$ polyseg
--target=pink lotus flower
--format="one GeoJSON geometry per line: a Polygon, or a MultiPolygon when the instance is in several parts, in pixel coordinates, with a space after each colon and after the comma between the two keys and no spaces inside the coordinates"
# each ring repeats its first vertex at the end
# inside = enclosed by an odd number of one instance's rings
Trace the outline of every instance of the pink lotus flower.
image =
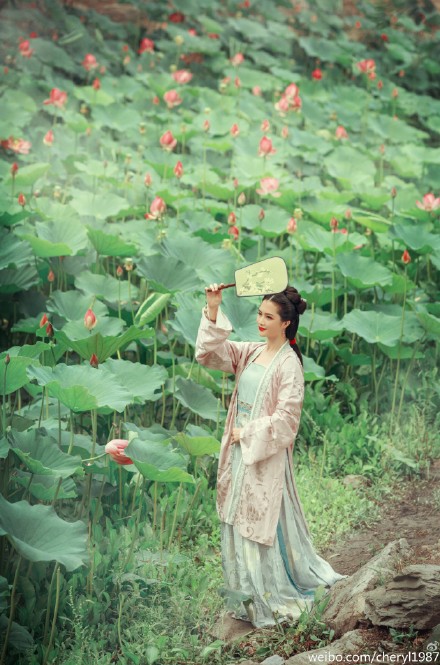
{"type": "Polygon", "coordinates": [[[85,69],[86,71],[90,71],[98,67],[98,63],[95,56],[91,54],[86,54],[81,64],[85,69]]]}
{"type": "Polygon", "coordinates": [[[240,53],[235,54],[231,59],[231,64],[235,67],[239,66],[244,61],[244,57],[242,53],[238,52],[240,53]]]}
{"type": "Polygon", "coordinates": [[[31,147],[31,142],[21,139],[15,139],[12,135],[7,139],[1,141],[1,147],[5,149],[10,150],[18,154],[28,154],[31,147]]]}
{"type": "Polygon", "coordinates": [[[209,120],[205,120],[203,124],[203,128],[205,132],[209,131],[210,127],[210,123],[209,120]]]}
{"type": "Polygon", "coordinates": [[[174,168],[174,173],[176,177],[180,179],[183,175],[184,171],[183,166],[181,161],[178,161],[174,168]]]}
{"type": "Polygon", "coordinates": [[[84,317],[84,324],[85,326],[89,331],[93,329],[96,325],[97,321],[96,317],[92,309],[89,308],[86,313],[84,317]]]}
{"type": "Polygon", "coordinates": [[[292,99],[297,96],[299,95],[299,87],[295,84],[293,83],[288,85],[282,95],[288,99],[292,99]]]}
{"type": "Polygon", "coordinates": [[[336,128],[335,133],[335,137],[340,140],[343,139],[348,139],[348,135],[344,127],[340,125],[336,128]]]}
{"type": "Polygon", "coordinates": [[[152,183],[152,177],[150,173],[148,173],[150,172],[146,173],[144,179],[144,183],[146,187],[150,187],[152,183]]]}
{"type": "Polygon", "coordinates": [[[268,137],[264,136],[260,141],[259,145],[258,154],[259,156],[263,156],[265,157],[276,152],[277,151],[273,148],[272,141],[268,137]]]}
{"type": "Polygon", "coordinates": [[[297,220],[294,218],[296,217],[291,217],[287,225],[287,227],[286,229],[288,233],[292,233],[296,232],[297,228],[297,220]]]}
{"type": "Polygon", "coordinates": [[[260,86],[254,86],[252,89],[252,94],[255,96],[262,96],[262,91],[260,86]]]}
{"type": "Polygon", "coordinates": [[[235,138],[239,135],[240,131],[238,126],[235,122],[231,127],[230,132],[232,137],[235,138]]]}
{"type": "Polygon", "coordinates": [[[143,216],[147,219],[154,219],[156,220],[161,218],[165,214],[166,210],[166,206],[165,201],[159,196],[155,197],[150,206],[150,213],[147,213],[143,216]]]}
{"type": "Polygon", "coordinates": [[[334,217],[332,217],[330,221],[330,226],[333,231],[337,229],[338,225],[338,220],[334,217]]]}
{"type": "Polygon", "coordinates": [[[275,105],[276,110],[280,112],[281,116],[282,115],[286,114],[289,110],[290,108],[290,104],[289,100],[286,96],[282,96],[278,102],[275,105]]]}
{"type": "Polygon", "coordinates": [[[177,144],[177,139],[175,139],[171,131],[167,130],[161,137],[160,140],[160,144],[164,149],[168,151],[172,151],[175,147],[177,144]]]}
{"type": "Polygon", "coordinates": [[[57,88],[53,88],[50,93],[49,99],[44,100],[43,103],[45,105],[53,105],[58,108],[63,109],[65,104],[67,100],[67,93],[62,91],[57,88]]]}
{"type": "Polygon", "coordinates": [[[241,81],[239,77],[235,77],[234,82],[234,84],[236,88],[240,88],[241,86],[241,81]]]}
{"type": "Polygon", "coordinates": [[[417,200],[415,205],[420,209],[430,212],[437,210],[440,206],[440,197],[436,198],[433,193],[428,193],[423,196],[423,203],[417,200]]]}
{"type": "Polygon", "coordinates": [[[147,38],[143,38],[140,43],[140,45],[138,50],[138,54],[142,54],[146,52],[153,53],[154,51],[154,42],[151,40],[147,38]]]}
{"type": "Polygon", "coordinates": [[[281,196],[281,193],[277,191],[279,186],[279,181],[274,178],[269,177],[267,178],[263,178],[260,182],[260,188],[255,191],[262,196],[269,195],[276,197],[281,196]]]}
{"type": "Polygon", "coordinates": [[[152,103],[155,105],[159,105],[160,101],[159,97],[157,95],[153,97],[152,103]]]}
{"type": "Polygon", "coordinates": [[[179,84],[185,84],[189,83],[192,79],[193,75],[190,71],[186,70],[179,70],[172,73],[172,75],[173,79],[179,84]]]}
{"type": "Polygon", "coordinates": [[[23,40],[19,45],[19,49],[22,56],[28,58],[30,58],[34,52],[34,49],[31,48],[29,40],[23,40]]]}
{"type": "Polygon", "coordinates": [[[230,225],[234,225],[236,222],[236,215],[233,211],[229,213],[228,218],[228,224],[230,225]]]}
{"type": "Polygon", "coordinates": [[[260,127],[263,132],[265,133],[270,131],[270,124],[269,120],[265,119],[262,122],[260,127]]]}
{"type": "Polygon", "coordinates": [[[261,208],[258,216],[259,220],[262,221],[265,219],[265,213],[263,208],[261,208]]]}
{"type": "Polygon", "coordinates": [[[281,133],[282,138],[285,139],[288,137],[289,131],[287,126],[283,126],[281,133]]]}
{"type": "Polygon", "coordinates": [[[181,104],[183,100],[182,99],[176,90],[170,90],[164,94],[163,98],[167,105],[169,109],[173,108],[181,104]]]}
{"type": "Polygon", "coordinates": [[[99,90],[101,87],[101,83],[99,78],[95,78],[92,84],[93,89],[95,90],[99,90]]]}
{"type": "Polygon", "coordinates": [[[54,135],[52,130],[48,130],[43,139],[43,143],[48,146],[52,146],[54,139],[54,135]]]}
{"type": "Polygon", "coordinates": [[[365,59],[355,64],[357,68],[363,73],[369,74],[376,71],[375,70],[376,64],[374,59],[365,59]]]}
{"type": "Polygon", "coordinates": [[[123,452],[128,445],[130,441],[121,439],[113,439],[106,444],[105,448],[105,452],[110,455],[111,459],[118,464],[122,465],[133,464],[132,460],[128,457],[123,452]]]}

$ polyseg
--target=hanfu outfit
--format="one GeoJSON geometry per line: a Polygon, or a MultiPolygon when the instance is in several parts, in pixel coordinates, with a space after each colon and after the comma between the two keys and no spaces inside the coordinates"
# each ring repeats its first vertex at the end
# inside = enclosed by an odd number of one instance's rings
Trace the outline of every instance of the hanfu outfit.
{"type": "Polygon", "coordinates": [[[258,356],[266,346],[266,342],[234,342],[227,339],[232,329],[230,321],[219,307],[215,324],[203,312],[196,343],[196,360],[202,365],[236,374],[236,381],[229,407],[220,449],[217,483],[217,510],[221,523],[222,565],[227,590],[242,592],[253,600],[234,615],[251,621],[255,627],[271,626],[280,621],[298,619],[303,609],[312,608],[315,589],[319,586],[329,587],[347,576],[339,574],[315,552],[295,484],[292,458],[294,441],[298,430],[304,396],[304,374],[299,358],[287,341],[277,352],[268,366],[258,364],[258,356]],[[233,427],[242,428],[239,444],[231,442],[233,427]]]}

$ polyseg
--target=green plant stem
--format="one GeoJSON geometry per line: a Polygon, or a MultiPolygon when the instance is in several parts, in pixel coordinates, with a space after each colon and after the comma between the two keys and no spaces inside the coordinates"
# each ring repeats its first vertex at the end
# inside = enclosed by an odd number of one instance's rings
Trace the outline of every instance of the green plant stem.
{"type": "Polygon", "coordinates": [[[16,567],[11,594],[9,618],[5,636],[4,639],[4,643],[0,661],[0,665],[4,665],[6,656],[8,643],[14,617],[15,613],[15,600],[18,580],[19,572],[23,556],[19,555],[16,567]]]}
{"type": "Polygon", "coordinates": [[[391,430],[393,422],[395,407],[399,375],[400,363],[400,346],[402,342],[405,314],[406,295],[407,287],[407,267],[405,264],[405,271],[404,294],[403,299],[402,312],[401,329],[399,339],[399,347],[397,363],[395,383],[394,386],[392,405],[390,421],[390,430],[391,430]]]}
{"type": "Polygon", "coordinates": [[[183,484],[183,482],[179,483],[179,487],[177,499],[175,507],[174,515],[170,533],[168,544],[168,549],[170,549],[174,534],[177,518],[178,509],[180,502],[183,484]]]}
{"type": "Polygon", "coordinates": [[[59,607],[60,593],[60,568],[58,562],[56,565],[56,598],[53,616],[51,632],[48,646],[47,647],[44,660],[42,665],[46,665],[47,661],[52,645],[54,637],[59,607]]]}

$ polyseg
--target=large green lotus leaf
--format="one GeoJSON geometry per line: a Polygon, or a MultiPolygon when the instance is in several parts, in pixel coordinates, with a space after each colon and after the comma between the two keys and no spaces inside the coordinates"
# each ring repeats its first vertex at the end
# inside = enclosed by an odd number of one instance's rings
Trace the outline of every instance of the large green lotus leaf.
{"type": "Polygon", "coordinates": [[[336,382],[339,379],[334,375],[330,375],[326,376],[325,371],[323,367],[317,364],[313,358],[307,357],[302,354],[303,358],[304,366],[304,381],[313,381],[317,380],[324,379],[336,382]]]}
{"type": "Polygon", "coordinates": [[[19,356],[11,356],[9,364],[6,365],[4,361],[7,353],[3,352],[0,356],[0,394],[8,395],[29,383],[29,379],[25,369],[32,364],[39,364],[38,361],[29,357],[19,356]]]}
{"type": "Polygon", "coordinates": [[[409,292],[417,288],[416,284],[406,276],[404,274],[400,274],[392,273],[392,284],[383,286],[384,291],[391,294],[402,294],[406,291],[409,292]]]}
{"type": "Polygon", "coordinates": [[[141,305],[136,313],[135,322],[137,325],[142,326],[150,323],[155,320],[167,305],[171,297],[171,294],[154,293],[150,293],[146,299],[141,305]]]}
{"type": "Polygon", "coordinates": [[[196,457],[206,455],[211,455],[220,451],[220,442],[215,437],[206,435],[204,436],[189,436],[182,432],[177,434],[174,438],[177,442],[180,445],[192,456],[196,457]]]}
{"type": "Polygon", "coordinates": [[[146,258],[142,257],[137,264],[137,272],[147,279],[152,288],[160,292],[171,293],[173,292],[199,290],[202,288],[202,284],[193,267],[185,264],[173,257],[169,257],[165,259],[163,255],[159,254],[146,258]]]}
{"type": "MultiPolygon", "coordinates": [[[[50,476],[40,475],[36,475],[16,469],[14,473],[14,478],[17,483],[28,490],[30,494],[38,500],[48,502],[53,500],[56,494],[58,488],[59,480],[50,476]]],[[[75,483],[70,477],[62,481],[57,496],[57,500],[66,499],[72,499],[77,497],[77,493],[75,483]]]]}
{"type": "Polygon", "coordinates": [[[69,339],[70,340],[75,341],[92,338],[99,333],[102,337],[111,336],[115,337],[121,334],[124,329],[125,324],[123,320],[115,317],[110,317],[104,316],[98,318],[95,326],[92,331],[88,331],[84,324],[84,319],[70,321],[63,326],[62,330],[69,339]]]}
{"type": "Polygon", "coordinates": [[[108,358],[112,356],[117,350],[122,348],[134,340],[146,338],[154,337],[155,331],[150,328],[142,330],[135,326],[132,326],[122,334],[102,336],[99,332],[91,334],[83,328],[83,337],[80,339],[72,339],[67,336],[64,330],[55,332],[55,338],[60,342],[64,344],[67,348],[71,348],[75,351],[85,360],[89,360],[94,352],[97,356],[99,363],[102,363],[108,358]]]}
{"type": "Polygon", "coordinates": [[[110,385],[108,379],[108,373],[99,368],[94,368],[89,365],[69,366],[61,363],[53,368],[42,367],[38,368],[32,367],[28,368],[28,375],[30,379],[36,379],[39,385],[47,386],[50,395],[57,398],[73,412],[78,413],[102,407],[111,408],[121,413],[127,405],[133,401],[133,396],[115,380],[110,385]]]}
{"type": "Polygon", "coordinates": [[[122,304],[130,302],[130,294],[133,300],[137,300],[139,292],[137,286],[131,285],[131,289],[129,294],[128,282],[120,280],[109,275],[101,275],[95,274],[89,271],[84,271],[75,278],[75,287],[87,294],[101,298],[115,305],[119,300],[122,304]]]}
{"type": "MultiPolygon", "coordinates": [[[[259,215],[263,206],[249,204],[240,209],[239,216],[241,227],[253,231],[259,226],[261,226],[261,220],[259,219],[259,215]]],[[[285,225],[287,227],[288,218],[285,225]]]]}
{"type": "Polygon", "coordinates": [[[84,86],[82,87],[78,87],[74,89],[73,93],[76,98],[89,104],[92,106],[97,105],[108,106],[114,103],[115,99],[110,95],[102,89],[96,90],[91,86],[84,86]]]}
{"type": "Polygon", "coordinates": [[[389,220],[378,214],[370,212],[355,208],[352,208],[352,217],[355,222],[360,224],[378,233],[386,232],[389,228],[391,224],[389,220]]]}
{"type": "Polygon", "coordinates": [[[65,566],[67,570],[71,571],[88,562],[88,534],[87,527],[83,521],[67,522],[59,518],[52,506],[36,505],[32,506],[26,501],[19,501],[15,503],[10,503],[0,494],[0,534],[6,535],[17,551],[25,558],[33,562],[54,560],[65,566]]]}
{"type": "Polygon", "coordinates": [[[10,447],[6,439],[4,437],[0,439],[0,459],[5,459],[8,455],[9,453],[10,447]]]}
{"type": "MultiPolygon", "coordinates": [[[[197,363],[194,364],[189,362],[183,362],[176,365],[174,369],[176,376],[181,376],[184,378],[190,378],[202,386],[209,389],[214,392],[218,393],[222,393],[222,373],[217,370],[211,370],[209,371],[197,363]],[[213,377],[213,372],[220,372],[220,379],[218,383],[216,381],[213,377]]],[[[168,370],[172,373],[172,367],[168,370]]]]}
{"type": "Polygon", "coordinates": [[[368,117],[368,124],[371,130],[389,143],[395,143],[399,145],[407,143],[416,143],[422,142],[425,138],[430,139],[427,133],[418,129],[404,121],[398,118],[394,118],[390,115],[379,114],[370,114],[368,117]]]}
{"type": "Polygon", "coordinates": [[[102,367],[103,371],[108,372],[110,384],[115,379],[120,384],[126,388],[134,398],[135,403],[143,403],[148,400],[155,401],[160,398],[162,393],[161,389],[168,376],[166,369],[158,365],[149,366],[124,360],[108,359],[102,367]]]}
{"type": "Polygon", "coordinates": [[[284,208],[277,208],[274,206],[269,206],[262,204],[265,212],[265,218],[261,221],[259,223],[255,230],[256,232],[265,237],[272,238],[278,237],[281,234],[285,233],[289,219],[289,215],[284,208]]]}
{"type": "Polygon", "coordinates": [[[412,225],[395,224],[390,230],[391,235],[402,240],[405,247],[410,248],[418,252],[423,254],[440,251],[440,236],[429,232],[428,228],[418,224],[417,225],[411,224],[412,225]]]}
{"type": "Polygon", "coordinates": [[[224,417],[225,411],[221,405],[221,401],[213,396],[211,392],[199,385],[194,381],[177,377],[175,382],[176,388],[174,395],[176,399],[193,412],[205,419],[216,421],[220,418],[224,417]]]}
{"type": "Polygon", "coordinates": [[[194,478],[186,471],[187,463],[185,459],[180,453],[173,449],[172,444],[151,440],[141,440],[138,438],[133,438],[125,450],[125,454],[132,459],[133,463],[145,478],[153,481],[164,482],[171,482],[194,483],[194,478]]]}
{"type": "MultiPolygon", "coordinates": [[[[56,313],[61,317],[69,321],[77,320],[79,315],[85,315],[90,306],[91,302],[91,298],[76,290],[65,291],[55,290],[46,303],[46,308],[48,312],[56,313]]],[[[108,308],[101,301],[96,300],[93,306],[93,310],[98,320],[102,317],[108,316],[108,308]]]]}
{"type": "Polygon", "coordinates": [[[356,334],[370,343],[381,343],[387,346],[395,346],[401,335],[401,317],[397,316],[390,316],[382,312],[353,310],[346,315],[342,320],[343,326],[349,331],[356,334]]]}
{"type": "Polygon", "coordinates": [[[434,316],[426,312],[416,312],[418,319],[426,332],[427,332],[431,339],[440,339],[440,318],[434,316]]]}
{"type": "MultiPolygon", "coordinates": [[[[346,205],[341,205],[337,203],[330,205],[327,200],[319,199],[315,200],[305,199],[301,206],[306,213],[313,219],[329,227],[330,221],[332,217],[342,218],[347,207],[346,205]]],[[[303,225],[304,221],[301,221],[301,225],[303,225]]]]}
{"type": "MultiPolygon", "coordinates": [[[[12,620],[9,636],[9,644],[13,646],[18,652],[25,653],[33,650],[35,643],[33,638],[29,631],[23,626],[12,620]]],[[[5,612],[0,615],[0,634],[5,635],[7,630],[9,621],[5,612]]]]}
{"type": "MultiPolygon", "coordinates": [[[[234,333],[231,337],[243,341],[263,341],[260,337],[256,320],[257,319],[258,305],[253,301],[246,297],[238,298],[230,289],[228,294],[227,292],[223,295],[222,306],[232,325],[234,333]]],[[[258,298],[258,304],[262,300],[258,298]]]]}
{"type": "Polygon", "coordinates": [[[67,51],[48,39],[38,38],[32,41],[32,46],[35,47],[35,57],[51,67],[55,65],[57,69],[63,70],[71,74],[77,70],[77,65],[67,51]]]}
{"type": "Polygon", "coordinates": [[[350,282],[358,289],[367,288],[376,285],[382,286],[392,284],[392,272],[387,268],[379,263],[368,257],[364,257],[355,253],[345,254],[337,255],[336,261],[343,275],[348,278],[350,282]]]}
{"type": "Polygon", "coordinates": [[[89,237],[92,244],[98,254],[105,256],[131,257],[137,253],[137,248],[133,245],[129,244],[125,242],[117,236],[104,233],[103,231],[88,226],[87,228],[89,237]]]}
{"type": "Polygon", "coordinates": [[[418,351],[414,354],[414,346],[405,346],[399,343],[394,347],[387,347],[379,343],[379,347],[384,354],[388,357],[395,360],[399,359],[410,359],[413,357],[416,359],[421,359],[425,357],[425,355],[422,351],[418,351]]]}
{"type": "Polygon", "coordinates": [[[117,177],[119,173],[117,163],[93,159],[89,159],[85,161],[78,161],[74,162],[74,165],[77,170],[91,177],[95,177],[104,179],[108,178],[117,177]]]}
{"type": "Polygon", "coordinates": [[[116,215],[123,210],[128,209],[128,204],[127,200],[117,195],[110,192],[93,194],[93,192],[71,188],[70,191],[72,198],[69,205],[76,210],[79,215],[94,217],[101,219],[116,215]]]}
{"type": "Polygon", "coordinates": [[[323,164],[331,176],[339,180],[345,187],[349,188],[354,186],[358,183],[374,186],[374,178],[376,171],[376,167],[373,161],[369,160],[366,156],[361,154],[353,148],[349,146],[344,146],[338,148],[332,153],[324,157],[323,164]]]}
{"type": "Polygon", "coordinates": [[[315,310],[312,314],[311,309],[307,309],[300,318],[300,322],[298,330],[301,335],[307,336],[313,339],[322,340],[330,339],[338,335],[343,328],[341,321],[338,320],[335,315],[328,312],[315,310]]]}
{"type": "Polygon", "coordinates": [[[75,474],[84,475],[81,458],[72,456],[62,452],[53,438],[35,429],[31,429],[23,432],[12,431],[8,433],[8,440],[14,452],[28,469],[31,473],[67,478],[75,474]]]}
{"type": "Polygon", "coordinates": [[[5,230],[0,230],[0,270],[7,268],[12,269],[20,268],[29,264],[33,259],[33,254],[29,243],[20,239],[12,233],[5,230]]]}
{"type": "Polygon", "coordinates": [[[64,256],[76,254],[87,246],[87,235],[84,227],[79,221],[69,220],[69,222],[61,221],[56,222],[52,221],[38,222],[34,225],[38,236],[24,233],[22,237],[26,239],[32,247],[36,255],[40,257],[64,256]]]}
{"type": "Polygon", "coordinates": [[[357,192],[364,203],[366,203],[369,208],[376,211],[380,210],[386,202],[387,202],[391,199],[390,192],[385,188],[357,188],[357,192]]]}
{"type": "Polygon", "coordinates": [[[185,341],[195,347],[198,330],[202,314],[202,310],[205,303],[205,297],[198,294],[188,293],[177,293],[173,298],[178,306],[173,319],[166,322],[174,330],[181,333],[185,341]]]}
{"type": "MultiPolygon", "coordinates": [[[[20,167],[15,177],[15,185],[16,189],[29,188],[40,178],[46,174],[50,167],[50,163],[36,163],[26,166],[20,167]]],[[[10,184],[12,180],[12,176],[10,173],[5,180],[6,184],[10,184]]]]}
{"type": "Polygon", "coordinates": [[[30,289],[35,285],[39,283],[39,276],[33,264],[17,269],[8,269],[0,270],[0,293],[10,293],[8,294],[16,293],[20,291],[26,291],[30,289]]]}
{"type": "Polygon", "coordinates": [[[294,236],[302,248],[309,251],[314,251],[323,252],[327,254],[333,255],[333,251],[336,255],[349,251],[354,247],[361,244],[365,244],[365,238],[356,232],[347,234],[329,231],[314,223],[301,221],[294,236]]]}

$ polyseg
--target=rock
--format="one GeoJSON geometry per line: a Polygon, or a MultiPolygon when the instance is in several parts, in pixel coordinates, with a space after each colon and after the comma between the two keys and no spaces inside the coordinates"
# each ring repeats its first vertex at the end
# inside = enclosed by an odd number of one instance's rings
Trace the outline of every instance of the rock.
{"type": "MultiPolygon", "coordinates": [[[[285,665],[309,665],[313,662],[320,662],[324,663],[333,662],[341,662],[340,659],[337,660],[331,656],[338,656],[352,654],[358,655],[366,652],[361,630],[353,630],[348,632],[338,640],[322,648],[313,650],[295,655],[285,661],[285,665]]],[[[352,662],[361,662],[354,660],[352,662]]]]}
{"type": "MultiPolygon", "coordinates": [[[[420,651],[427,653],[431,653],[433,657],[432,662],[436,662],[435,654],[440,654],[440,624],[438,624],[431,632],[424,641],[420,651]]],[[[437,660],[440,660],[440,659],[437,655],[437,660]]]]}
{"type": "Polygon", "coordinates": [[[368,592],[365,597],[365,615],[374,625],[398,628],[407,628],[412,624],[417,630],[430,629],[437,625],[440,621],[440,566],[427,564],[413,564],[405,567],[390,580],[382,586],[368,592]]]}
{"type": "Polygon", "coordinates": [[[365,487],[371,485],[371,480],[362,475],[356,474],[349,474],[343,477],[342,482],[345,486],[350,486],[354,488],[365,487]]]}
{"type": "Polygon", "coordinates": [[[283,665],[285,661],[282,657],[276,654],[274,655],[269,657],[262,661],[261,665],[283,665]]]}
{"type": "Polygon", "coordinates": [[[233,642],[254,631],[255,629],[253,625],[249,622],[233,618],[230,613],[226,612],[208,632],[211,635],[226,642],[233,642]]]}
{"type": "Polygon", "coordinates": [[[411,552],[407,539],[402,538],[391,542],[381,551],[351,576],[336,583],[329,591],[330,598],[322,616],[322,620],[328,627],[334,629],[336,638],[367,622],[365,615],[365,602],[366,594],[393,577],[397,573],[397,564],[411,552]]]}

